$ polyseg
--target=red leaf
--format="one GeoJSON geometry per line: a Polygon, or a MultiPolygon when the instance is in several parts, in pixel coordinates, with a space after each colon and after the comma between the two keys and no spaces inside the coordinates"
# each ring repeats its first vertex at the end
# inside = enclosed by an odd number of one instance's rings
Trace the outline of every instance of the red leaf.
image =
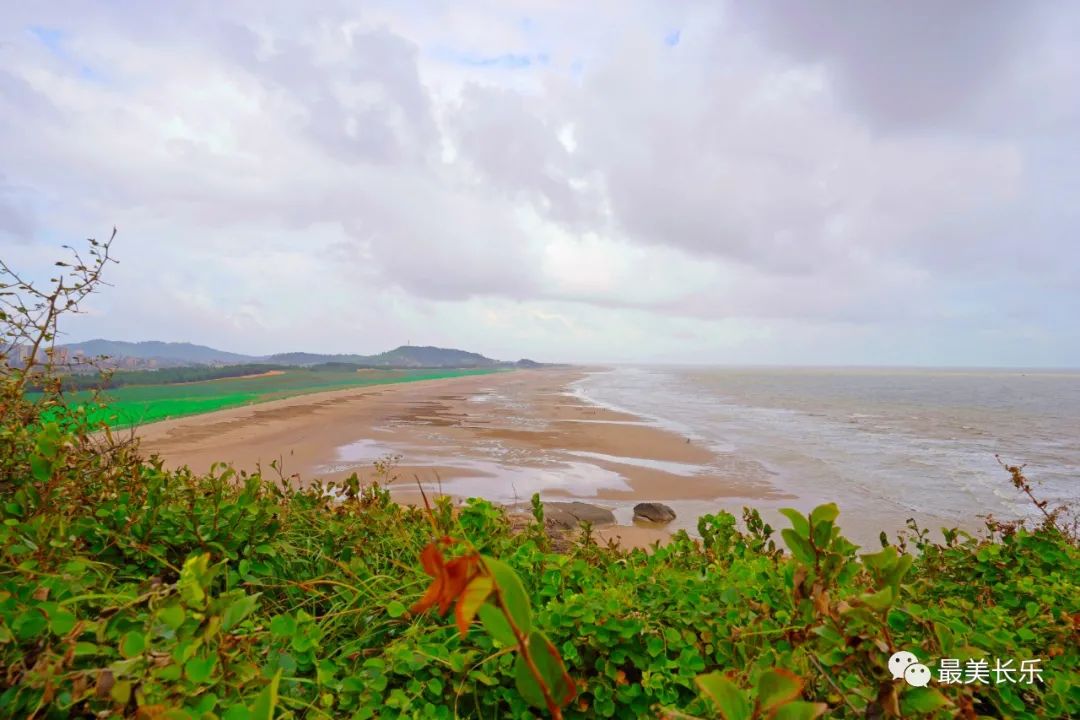
{"type": "Polygon", "coordinates": [[[448,612],[453,601],[457,600],[464,592],[469,582],[477,572],[478,562],[476,556],[462,556],[446,564],[445,569],[445,580],[440,601],[440,613],[444,616],[448,612]]]}
{"type": "Polygon", "coordinates": [[[436,542],[430,542],[423,550],[420,557],[422,565],[426,573],[432,577],[436,577],[440,574],[444,564],[443,556],[436,542]]]}
{"type": "Polygon", "coordinates": [[[416,614],[426,611],[436,604],[440,599],[445,579],[445,565],[443,557],[436,542],[427,544],[421,553],[421,562],[425,572],[434,579],[421,599],[410,608],[411,613],[416,614]]]}
{"type": "Polygon", "coordinates": [[[453,603],[461,597],[469,583],[479,572],[479,558],[475,555],[464,555],[446,563],[437,541],[427,545],[421,553],[421,563],[426,573],[432,577],[432,582],[421,599],[411,607],[413,614],[424,612],[437,604],[441,615],[446,615],[453,603]]]}

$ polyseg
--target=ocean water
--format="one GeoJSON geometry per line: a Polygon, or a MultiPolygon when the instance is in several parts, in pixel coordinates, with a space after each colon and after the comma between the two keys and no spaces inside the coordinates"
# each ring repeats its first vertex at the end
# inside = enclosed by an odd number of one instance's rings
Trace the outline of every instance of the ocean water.
{"type": "Polygon", "coordinates": [[[663,367],[621,367],[591,373],[575,384],[574,393],[592,402],[641,415],[657,425],[677,431],[720,452],[722,470],[733,476],[765,481],[796,498],[771,505],[809,508],[822,501],[836,501],[841,507],[841,523],[854,524],[860,537],[874,536],[879,528],[892,532],[912,516],[935,531],[939,527],[981,528],[986,514],[1005,519],[1033,515],[1034,507],[1010,484],[995,455],[1012,464],[1023,464],[1039,495],[1052,503],[1080,500],[1080,371],[879,369],[762,369],[663,367]]]}

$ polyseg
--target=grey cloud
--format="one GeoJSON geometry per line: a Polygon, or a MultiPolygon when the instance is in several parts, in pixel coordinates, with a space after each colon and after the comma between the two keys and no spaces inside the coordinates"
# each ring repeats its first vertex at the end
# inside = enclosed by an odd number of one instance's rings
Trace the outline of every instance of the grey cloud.
{"type": "Polygon", "coordinates": [[[430,152],[437,137],[427,91],[421,84],[416,65],[416,48],[405,39],[384,29],[349,34],[347,42],[337,41],[346,48],[338,57],[326,61],[317,37],[300,43],[285,33],[260,39],[251,28],[234,24],[221,27],[218,43],[222,53],[264,83],[289,93],[296,101],[305,116],[307,130],[334,158],[391,164],[421,160],[430,152]]]}
{"type": "Polygon", "coordinates": [[[0,99],[6,111],[0,114],[0,130],[9,131],[15,127],[15,118],[25,114],[30,115],[41,121],[56,121],[60,114],[49,99],[36,90],[22,78],[9,71],[0,69],[0,99]]]}
{"type": "Polygon", "coordinates": [[[1015,152],[1005,143],[948,143],[916,138],[881,141],[837,107],[826,90],[820,88],[812,74],[791,78],[762,58],[755,64],[737,48],[718,60],[732,66],[750,66],[736,75],[716,66],[694,75],[687,63],[675,64],[629,51],[587,82],[577,114],[584,154],[602,174],[616,222],[628,236],[642,242],[679,247],[706,256],[726,258],[783,274],[805,274],[833,266],[853,252],[890,255],[897,248],[929,238],[941,217],[965,215],[974,219],[1010,195],[1019,171],[1015,152]],[[781,101],[768,97],[766,90],[783,82],[781,101]],[[609,81],[618,72],[624,82],[609,81]]]}
{"type": "MultiPolygon", "coordinates": [[[[335,31],[324,37],[321,19],[292,26],[275,25],[273,34],[260,34],[248,27],[198,15],[182,18],[167,52],[195,38],[199,50],[189,61],[193,68],[215,67],[207,88],[229,85],[248,102],[207,112],[206,98],[173,66],[161,83],[180,81],[178,94],[143,85],[140,100],[111,109],[117,124],[112,129],[91,122],[84,105],[70,105],[43,127],[37,123],[43,118],[25,98],[45,97],[15,74],[10,85],[22,94],[11,98],[13,133],[28,140],[18,150],[3,153],[8,163],[17,163],[19,174],[109,212],[109,220],[121,224],[134,213],[173,218],[210,232],[191,232],[189,243],[211,246],[221,242],[223,229],[239,230],[228,245],[231,252],[258,252],[258,247],[297,242],[291,233],[281,240],[276,230],[336,225],[346,228],[359,253],[343,249],[334,259],[353,258],[354,264],[329,261],[326,272],[362,275],[367,282],[404,287],[417,296],[446,299],[488,294],[526,297],[536,285],[536,268],[527,236],[515,222],[510,201],[495,199],[487,188],[470,188],[456,168],[443,166],[433,155],[439,142],[429,91],[419,79],[416,45],[387,29],[335,31]],[[159,128],[139,122],[140,102],[167,119],[211,123],[226,117],[225,132],[234,136],[235,150],[223,153],[206,137],[182,138],[128,153],[124,143],[160,143],[159,128]],[[256,104],[264,119],[225,114],[256,104]],[[78,136],[62,131],[69,122],[89,126],[78,136]]],[[[96,41],[124,49],[139,38],[100,29],[96,41]]]]}
{"type": "Polygon", "coordinates": [[[575,227],[596,226],[599,197],[587,188],[575,189],[570,180],[583,172],[579,164],[559,139],[558,115],[552,119],[541,117],[535,103],[530,103],[517,91],[471,83],[465,87],[460,104],[449,116],[449,130],[463,158],[474,164],[490,183],[494,191],[512,197],[519,196],[530,202],[548,217],[575,227]]]}
{"type": "Polygon", "coordinates": [[[402,287],[417,296],[435,299],[461,299],[476,295],[495,294],[517,298],[527,298],[537,293],[537,264],[528,240],[509,213],[483,197],[465,191],[453,192],[433,185],[430,180],[394,173],[381,178],[382,192],[377,195],[361,194],[356,197],[357,210],[345,224],[347,232],[363,246],[384,271],[382,280],[402,287]]]}
{"type": "Polygon", "coordinates": [[[733,28],[748,27],[761,34],[771,46],[803,62],[824,62],[844,95],[859,110],[883,128],[928,128],[966,113],[999,79],[1015,54],[1024,51],[1046,3],[1003,0],[969,0],[962,2],[863,0],[847,0],[824,7],[795,0],[776,0],[769,2],[731,4],[733,28]]]}
{"type": "Polygon", "coordinates": [[[28,205],[26,192],[9,184],[2,173],[0,175],[0,237],[7,237],[16,241],[24,242],[31,239],[37,226],[36,220],[28,205]]]}

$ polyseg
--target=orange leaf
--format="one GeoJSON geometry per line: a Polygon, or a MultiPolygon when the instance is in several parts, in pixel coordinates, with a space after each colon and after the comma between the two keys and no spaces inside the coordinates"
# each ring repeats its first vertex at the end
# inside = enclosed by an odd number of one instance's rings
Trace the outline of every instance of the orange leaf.
{"type": "Polygon", "coordinates": [[[469,583],[479,573],[479,559],[475,554],[462,556],[446,562],[437,542],[432,542],[425,547],[421,554],[421,562],[426,573],[434,579],[421,599],[411,607],[411,612],[415,614],[426,611],[438,603],[440,614],[446,615],[454,601],[459,599],[469,583]]]}
{"type": "Polygon", "coordinates": [[[410,608],[410,614],[419,614],[433,607],[439,600],[444,582],[442,575],[435,577],[427,589],[423,597],[410,608]]]}
{"type": "Polygon", "coordinates": [[[445,567],[445,580],[440,601],[440,613],[444,616],[448,612],[451,604],[463,594],[468,583],[476,574],[478,570],[478,560],[476,556],[462,556],[447,563],[445,567]]]}
{"type": "Polygon", "coordinates": [[[436,577],[440,574],[444,564],[443,556],[436,542],[432,542],[427,544],[421,553],[420,559],[425,572],[432,577],[436,577]]]}
{"type": "Polygon", "coordinates": [[[468,584],[459,599],[455,610],[456,624],[463,637],[467,632],[468,628],[480,607],[494,590],[494,581],[490,576],[482,575],[476,575],[468,584]]]}
{"type": "Polygon", "coordinates": [[[445,565],[443,557],[436,542],[427,544],[421,553],[420,559],[425,572],[434,579],[421,599],[411,607],[410,612],[416,614],[426,611],[439,601],[445,581],[445,565]]]}

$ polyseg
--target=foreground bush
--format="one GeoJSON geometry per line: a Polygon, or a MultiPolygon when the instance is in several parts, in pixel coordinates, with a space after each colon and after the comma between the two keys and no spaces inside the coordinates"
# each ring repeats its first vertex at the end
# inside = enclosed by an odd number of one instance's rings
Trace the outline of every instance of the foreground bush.
{"type": "MultiPolygon", "coordinates": [[[[476,499],[456,509],[444,498],[429,510],[398,506],[376,482],[364,488],[355,476],[340,487],[291,488],[282,478],[237,474],[224,465],[205,475],[168,470],[89,422],[86,409],[65,414],[60,388],[41,376],[46,393],[26,400],[27,369],[0,367],[0,717],[253,718],[526,718],[547,712],[522,686],[513,638],[492,630],[491,621],[458,623],[426,608],[464,599],[433,582],[445,558],[434,559],[432,548],[456,558],[499,558],[486,568],[503,588],[521,581],[520,605],[531,606],[529,623],[548,638],[570,677],[556,698],[565,717],[642,717],[811,718],[827,712],[834,717],[1067,717],[1080,715],[1077,675],[1080,656],[1080,552],[1050,514],[1037,529],[997,525],[987,539],[948,530],[937,544],[916,528],[903,541],[867,551],[841,537],[836,505],[822,505],[807,517],[790,510],[779,550],[772,529],[750,510],[740,526],[727,512],[701,518],[698,541],[682,533],[650,554],[596,546],[585,532],[564,554],[551,553],[538,502],[533,523],[516,533],[501,510],[476,499]],[[1039,660],[1042,681],[910,685],[890,671],[889,657],[898,650],[913,652],[938,677],[941,659],[979,662],[1039,660]]],[[[55,312],[38,326],[51,334],[55,312]]],[[[7,336],[33,334],[24,323],[7,336]]]]}
{"type": "Polygon", "coordinates": [[[722,513],[702,520],[703,545],[682,534],[651,554],[600,548],[583,539],[566,554],[547,553],[540,524],[513,535],[501,510],[475,500],[456,511],[440,502],[431,514],[394,504],[380,489],[341,488],[336,500],[322,486],[300,491],[222,468],[205,476],[169,471],[125,451],[101,456],[80,446],[80,436],[44,428],[3,428],[4,440],[26,450],[25,463],[8,454],[2,481],[4,522],[0,534],[0,714],[7,717],[92,715],[207,718],[334,717],[531,717],[533,712],[515,688],[513,657],[476,625],[462,638],[452,622],[432,613],[408,614],[430,581],[417,560],[434,531],[468,539],[486,555],[502,558],[522,579],[539,626],[558,648],[579,690],[567,717],[640,717],[665,709],[708,717],[717,710],[698,690],[722,673],[736,688],[753,687],[763,673],[779,667],[797,676],[797,696],[828,705],[835,716],[878,714],[1064,718],[1080,711],[1076,680],[1078,552],[1059,533],[1021,530],[992,542],[950,534],[950,541],[909,555],[893,546],[863,557],[834,530],[835,510],[828,506],[794,523],[793,557],[774,550],[768,529],[748,515],[753,531],[738,531],[733,517],[722,513]],[[886,663],[893,649],[908,649],[921,658],[1041,658],[1045,683],[914,687],[893,680],[886,663]]]}

